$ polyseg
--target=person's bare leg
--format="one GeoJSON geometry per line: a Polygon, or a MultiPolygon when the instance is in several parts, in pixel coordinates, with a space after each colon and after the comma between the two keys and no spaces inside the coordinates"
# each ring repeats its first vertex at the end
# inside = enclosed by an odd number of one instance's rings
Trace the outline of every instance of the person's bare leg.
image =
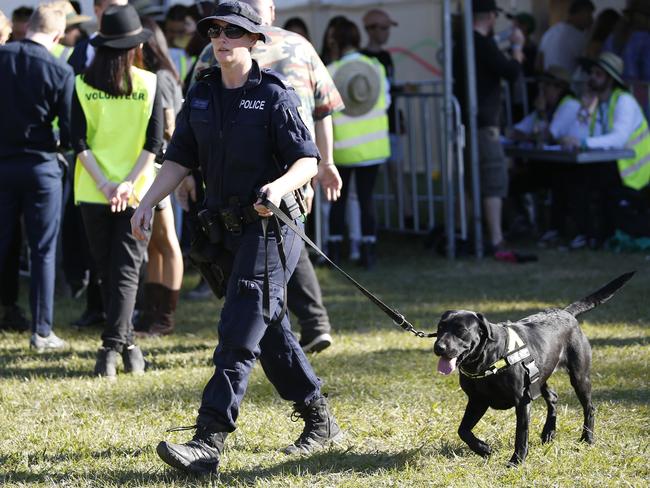
{"type": "Polygon", "coordinates": [[[488,197],[483,199],[483,206],[489,233],[490,241],[493,246],[497,245],[503,241],[502,224],[502,199],[499,197],[488,197]]]}

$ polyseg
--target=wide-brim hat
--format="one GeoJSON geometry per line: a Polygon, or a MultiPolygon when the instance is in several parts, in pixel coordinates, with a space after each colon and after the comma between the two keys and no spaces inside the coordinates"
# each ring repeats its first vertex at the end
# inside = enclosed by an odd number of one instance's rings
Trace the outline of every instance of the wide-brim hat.
{"type": "Polygon", "coordinates": [[[376,104],[380,94],[381,84],[380,74],[377,69],[368,63],[361,61],[351,61],[338,68],[334,75],[334,82],[342,98],[345,105],[343,113],[349,116],[360,116],[369,112],[376,104]]]}
{"type": "Polygon", "coordinates": [[[502,12],[502,9],[498,7],[495,0],[472,0],[472,12],[475,13],[502,12]]]}
{"type": "Polygon", "coordinates": [[[94,47],[106,47],[116,49],[130,49],[139,45],[148,40],[152,34],[151,30],[143,28],[136,10],[132,5],[128,4],[123,6],[112,5],[102,15],[99,33],[89,41],[94,47]]]}
{"type": "Polygon", "coordinates": [[[217,5],[212,15],[204,18],[199,21],[197,25],[197,30],[203,37],[207,37],[207,31],[218,20],[241,27],[248,32],[260,34],[261,40],[265,43],[269,42],[269,37],[266,33],[264,27],[261,25],[262,19],[249,4],[237,1],[227,1],[217,5]]]}
{"type": "Polygon", "coordinates": [[[598,66],[602,69],[618,83],[622,88],[627,88],[627,85],[623,78],[624,63],[622,59],[614,53],[608,52],[602,52],[598,59],[583,58],[581,61],[582,66],[587,70],[594,66],[598,66]]]}
{"type": "Polygon", "coordinates": [[[565,68],[557,65],[553,65],[548,68],[541,74],[537,77],[539,81],[545,82],[560,83],[570,85],[572,81],[571,75],[569,71],[565,68]]]}

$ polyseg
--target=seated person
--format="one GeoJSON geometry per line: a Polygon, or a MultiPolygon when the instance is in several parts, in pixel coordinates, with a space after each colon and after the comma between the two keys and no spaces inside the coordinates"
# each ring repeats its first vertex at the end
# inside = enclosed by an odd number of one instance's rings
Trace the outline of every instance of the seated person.
{"type": "MultiPolygon", "coordinates": [[[[580,104],[571,90],[571,76],[567,70],[559,66],[551,66],[539,77],[540,83],[539,94],[535,102],[535,110],[514,126],[510,136],[512,140],[530,142],[539,145],[553,143],[571,134],[576,122],[580,104]]],[[[544,164],[540,161],[535,161],[530,164],[516,166],[513,172],[511,194],[519,202],[519,197],[526,193],[542,189],[550,189],[551,204],[550,213],[550,221],[539,242],[540,246],[547,247],[558,242],[564,233],[565,218],[568,212],[568,200],[569,189],[566,184],[567,174],[571,169],[563,165],[551,164],[544,164]]]]}
{"type": "Polygon", "coordinates": [[[571,134],[571,131],[575,124],[580,105],[570,88],[571,78],[569,72],[559,66],[552,66],[539,77],[540,81],[539,94],[535,102],[535,110],[515,125],[511,138],[516,141],[524,141],[549,143],[571,134]]]}
{"type": "Polygon", "coordinates": [[[641,201],[640,191],[648,186],[650,179],[650,135],[647,122],[640,106],[630,93],[622,77],[624,65],[622,59],[612,53],[603,53],[596,61],[587,61],[590,71],[588,89],[582,100],[582,106],[576,122],[576,132],[582,136],[569,135],[562,139],[562,145],[568,149],[595,149],[630,148],[635,150],[635,157],[604,164],[586,165],[582,168],[581,180],[588,190],[590,195],[598,199],[598,207],[594,213],[589,208],[589,199],[581,198],[582,204],[578,222],[582,226],[579,230],[582,241],[574,244],[587,244],[591,240],[593,245],[597,245],[601,240],[611,236],[616,227],[614,214],[619,201],[641,201]],[[598,226],[589,217],[597,215],[603,216],[598,226]]]}

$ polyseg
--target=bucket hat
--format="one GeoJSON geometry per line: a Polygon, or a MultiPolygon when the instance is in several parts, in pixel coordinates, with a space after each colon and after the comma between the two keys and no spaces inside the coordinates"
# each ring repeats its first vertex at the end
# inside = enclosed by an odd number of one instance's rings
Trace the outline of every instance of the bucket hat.
{"type": "Polygon", "coordinates": [[[338,68],[334,75],[334,82],[344,102],[345,106],[343,113],[349,116],[360,116],[365,114],[371,110],[377,102],[380,93],[381,83],[380,75],[376,68],[368,63],[361,61],[351,61],[338,68]]]}
{"type": "Polygon", "coordinates": [[[217,5],[212,15],[204,18],[199,21],[197,25],[197,30],[203,37],[207,37],[207,30],[214,24],[216,20],[221,20],[230,24],[238,26],[251,33],[256,33],[261,35],[261,40],[266,43],[269,42],[269,37],[265,32],[261,18],[250,5],[239,1],[229,0],[217,5]]]}
{"type": "Polygon", "coordinates": [[[622,76],[624,68],[624,63],[622,59],[614,53],[608,52],[602,52],[598,59],[583,59],[582,64],[587,70],[594,66],[598,66],[604,70],[607,74],[613,78],[615,82],[624,88],[628,88],[622,76]]]}
{"type": "Polygon", "coordinates": [[[143,28],[136,10],[132,5],[128,4],[123,6],[110,6],[102,15],[100,27],[98,34],[89,41],[94,47],[105,47],[117,49],[130,49],[148,40],[152,33],[149,29],[143,28]]]}

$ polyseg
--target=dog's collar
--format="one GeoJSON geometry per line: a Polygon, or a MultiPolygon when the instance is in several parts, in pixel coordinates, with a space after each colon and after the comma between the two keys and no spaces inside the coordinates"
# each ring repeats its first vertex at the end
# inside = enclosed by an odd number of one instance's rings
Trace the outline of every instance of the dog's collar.
{"type": "Polygon", "coordinates": [[[505,327],[508,333],[508,348],[506,354],[494,363],[484,371],[479,373],[472,373],[465,370],[459,365],[459,369],[462,374],[468,377],[475,379],[482,378],[493,375],[510,366],[531,357],[530,351],[524,342],[514,329],[506,325],[505,327]]]}

